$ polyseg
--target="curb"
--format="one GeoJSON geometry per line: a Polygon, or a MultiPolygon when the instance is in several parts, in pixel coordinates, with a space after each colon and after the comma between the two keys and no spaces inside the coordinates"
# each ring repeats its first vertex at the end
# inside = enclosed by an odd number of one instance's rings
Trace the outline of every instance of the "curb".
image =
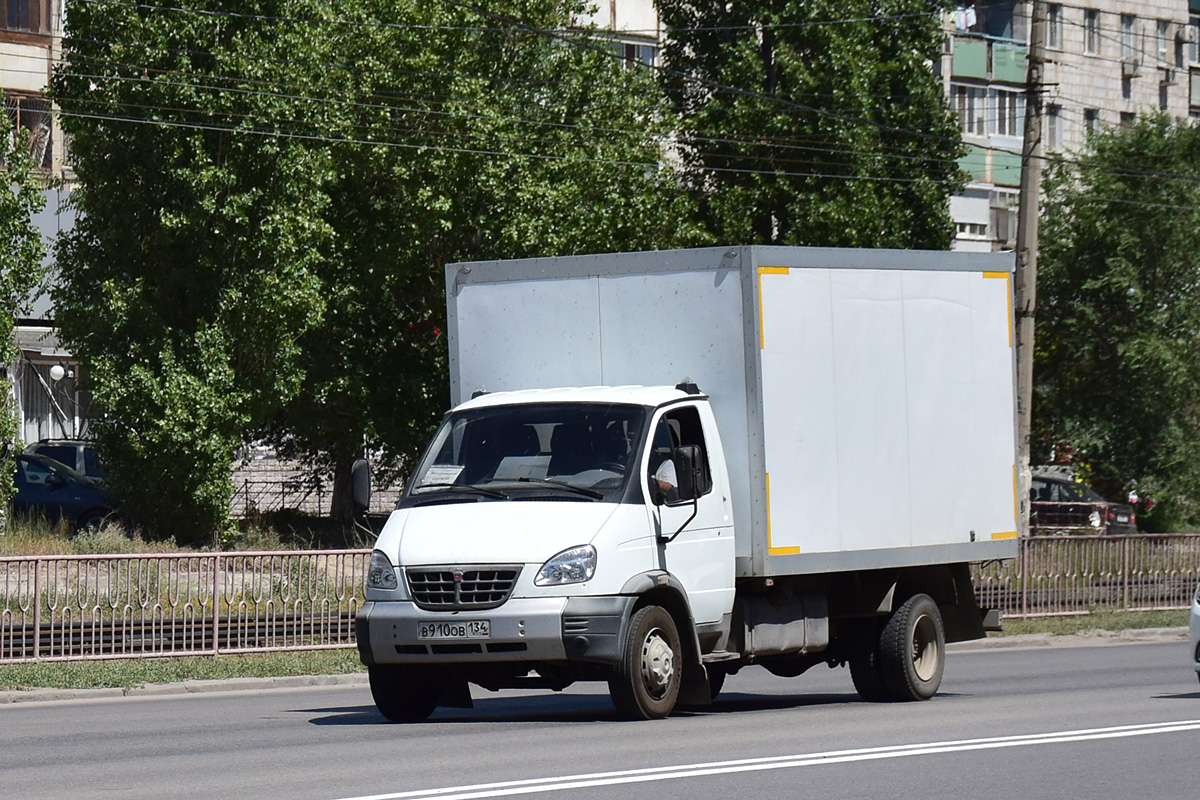
{"type": "Polygon", "coordinates": [[[174,696],[244,691],[263,691],[323,686],[367,686],[367,676],[364,672],[347,674],[201,680],[144,685],[126,688],[70,689],[39,689],[6,691],[0,692],[0,705],[35,702],[53,701],[174,696]]]}
{"type": "MultiPolygon", "coordinates": [[[[263,691],[324,686],[368,686],[368,679],[365,673],[184,681],[172,683],[150,684],[127,688],[74,689],[43,689],[0,691],[0,705],[37,702],[173,696],[242,691],[263,691]]],[[[1188,627],[1125,630],[1113,632],[1103,631],[1077,635],[1026,634],[950,644],[946,650],[951,653],[967,653],[993,650],[1042,648],[1083,647],[1145,643],[1179,643],[1188,641],[1188,627]]]]}
{"type": "Polygon", "coordinates": [[[946,647],[948,652],[974,652],[998,649],[1023,649],[1049,647],[1089,647],[1141,643],[1159,643],[1188,642],[1189,629],[1184,627],[1133,629],[1121,631],[1094,631],[1089,633],[1064,635],[1050,634],[1023,634],[950,644],[946,647]]]}

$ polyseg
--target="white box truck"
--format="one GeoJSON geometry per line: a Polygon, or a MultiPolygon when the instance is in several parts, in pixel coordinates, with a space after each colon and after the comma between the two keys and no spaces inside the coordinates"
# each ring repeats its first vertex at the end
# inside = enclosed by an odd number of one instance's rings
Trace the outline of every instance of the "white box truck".
{"type": "Polygon", "coordinates": [[[606,681],[621,716],[663,718],[678,704],[710,703],[727,675],[753,664],[792,677],[815,665],[849,666],[856,691],[870,701],[928,699],[940,685],[947,642],[978,638],[998,624],[998,614],[977,606],[968,564],[1015,556],[1020,502],[1016,455],[1011,255],[745,246],[738,247],[453,264],[445,269],[452,405],[378,538],[355,631],[376,706],[390,720],[424,719],[438,706],[470,706],[469,686],[562,688],[578,680],[606,681]]]}

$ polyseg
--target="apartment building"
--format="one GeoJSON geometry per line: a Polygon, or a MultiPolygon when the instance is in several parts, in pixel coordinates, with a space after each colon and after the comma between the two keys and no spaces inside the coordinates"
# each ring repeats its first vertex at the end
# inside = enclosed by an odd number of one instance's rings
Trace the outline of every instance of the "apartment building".
{"type": "MultiPolygon", "coordinates": [[[[1042,132],[1043,153],[1047,159],[1067,158],[1084,147],[1089,133],[1111,126],[1130,124],[1141,113],[1161,111],[1180,121],[1200,115],[1200,36],[1200,0],[1076,0],[1072,2],[1045,3],[1046,29],[1042,132]]],[[[958,118],[967,152],[960,163],[971,178],[965,193],[951,199],[951,212],[956,224],[955,250],[986,250],[1010,248],[1014,244],[1025,108],[1024,94],[1032,1],[990,0],[960,7],[945,17],[947,40],[938,69],[945,82],[948,99],[958,118]]]]}
{"type": "MultiPolygon", "coordinates": [[[[61,48],[63,0],[0,0],[0,85],[8,131],[27,130],[35,165],[47,179],[63,177],[64,159],[63,143],[50,102],[44,95],[61,48]]],[[[13,363],[2,367],[16,401],[20,419],[20,434],[26,442],[51,437],[76,437],[85,432],[88,409],[87,394],[79,390],[80,367],[73,357],[59,346],[53,323],[53,313],[48,296],[37,297],[27,317],[17,320],[15,335],[19,355],[13,363]]],[[[33,220],[48,241],[71,224],[72,214],[63,207],[67,192],[47,181],[45,209],[33,220]]]]}
{"type": "Polygon", "coordinates": [[[594,24],[598,28],[612,32],[616,51],[629,63],[639,62],[649,65],[656,64],[662,32],[656,8],[652,0],[602,0],[594,8],[594,12],[579,19],[582,25],[594,24]]]}

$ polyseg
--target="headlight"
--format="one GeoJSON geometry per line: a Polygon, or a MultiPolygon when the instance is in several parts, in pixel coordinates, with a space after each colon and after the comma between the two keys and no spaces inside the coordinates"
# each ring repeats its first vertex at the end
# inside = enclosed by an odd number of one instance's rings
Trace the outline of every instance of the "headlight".
{"type": "Polygon", "coordinates": [[[591,544],[572,548],[561,552],[550,559],[540,568],[534,582],[535,586],[547,586],[580,583],[591,579],[595,573],[597,553],[591,544]]]}
{"type": "Polygon", "coordinates": [[[372,551],[372,553],[368,567],[367,584],[369,588],[377,589],[394,590],[398,588],[398,582],[396,574],[390,560],[386,554],[379,550],[372,551]]]}

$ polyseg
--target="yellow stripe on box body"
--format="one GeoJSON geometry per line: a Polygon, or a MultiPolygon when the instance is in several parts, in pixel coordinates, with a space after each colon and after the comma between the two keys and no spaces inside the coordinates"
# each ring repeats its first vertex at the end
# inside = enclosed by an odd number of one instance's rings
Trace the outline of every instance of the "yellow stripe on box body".
{"type": "Polygon", "coordinates": [[[1008,288],[1006,293],[1009,342],[1010,349],[1014,344],[1013,318],[1014,310],[1012,306],[1012,297],[1011,274],[1007,272],[989,271],[982,272],[984,279],[1005,279],[1008,283],[1008,288]]]}
{"type": "Polygon", "coordinates": [[[1020,518],[1019,507],[1019,489],[1017,469],[1017,465],[1013,464],[1013,496],[1014,518],[1014,525],[1019,528],[1020,526],[1019,522],[1020,518]]]}
{"type": "Polygon", "coordinates": [[[768,274],[779,274],[786,275],[790,273],[790,268],[784,267],[759,266],[758,271],[758,297],[760,329],[760,349],[765,349],[765,329],[763,309],[762,276],[768,274]]]}
{"type": "Polygon", "coordinates": [[[767,507],[768,545],[768,555],[789,555],[798,554],[802,551],[798,546],[788,547],[776,547],[772,546],[771,518],[769,473],[765,475],[767,507]]]}

